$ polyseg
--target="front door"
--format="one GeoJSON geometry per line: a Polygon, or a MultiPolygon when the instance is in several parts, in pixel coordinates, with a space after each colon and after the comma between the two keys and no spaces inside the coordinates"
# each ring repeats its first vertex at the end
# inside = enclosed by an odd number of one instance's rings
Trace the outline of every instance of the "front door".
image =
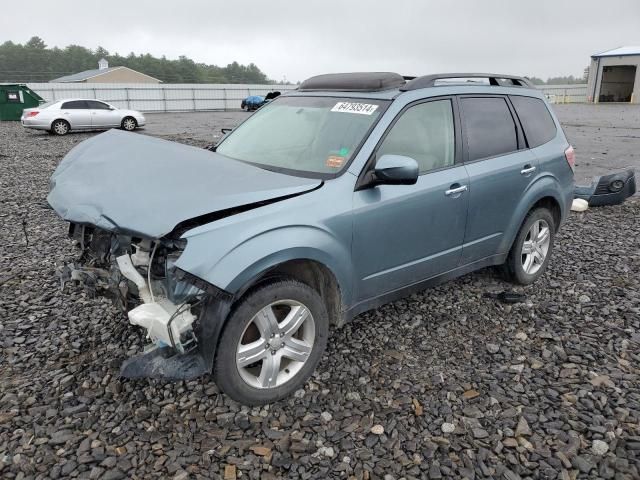
{"type": "Polygon", "coordinates": [[[120,120],[120,114],[115,110],[114,110],[108,105],[102,102],[94,100],[87,100],[91,112],[92,128],[106,128],[119,126],[120,120]]]}
{"type": "Polygon", "coordinates": [[[468,177],[464,166],[456,162],[457,156],[453,100],[447,97],[413,105],[404,110],[387,133],[374,154],[378,159],[387,154],[405,155],[416,160],[420,169],[420,175],[415,185],[380,185],[354,193],[354,217],[353,252],[357,301],[361,301],[411,285],[456,268],[461,256],[468,206],[468,177]]]}
{"type": "Polygon", "coordinates": [[[83,128],[91,128],[91,115],[86,100],[73,100],[62,103],[61,108],[62,118],[68,121],[72,129],[83,128]]]}

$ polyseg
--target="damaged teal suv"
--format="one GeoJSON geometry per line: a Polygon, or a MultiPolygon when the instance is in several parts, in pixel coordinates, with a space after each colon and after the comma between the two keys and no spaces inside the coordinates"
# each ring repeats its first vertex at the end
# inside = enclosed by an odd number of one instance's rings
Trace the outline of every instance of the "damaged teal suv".
{"type": "Polygon", "coordinates": [[[555,236],[569,210],[573,195],[573,151],[542,95],[525,78],[488,74],[446,74],[411,78],[392,73],[325,74],[304,81],[296,91],[284,94],[260,109],[209,151],[146,136],[114,130],[94,137],[75,147],[63,160],[51,178],[50,204],[70,226],[70,233],[81,249],[80,260],[61,269],[62,281],[81,281],[90,291],[109,294],[127,312],[130,323],[145,328],[149,342],[143,353],[125,360],[120,375],[130,378],[188,379],[211,372],[222,390],[241,403],[252,405],[276,401],[301,388],[316,367],[326,346],[331,326],[338,327],[356,315],[407,294],[484,267],[500,265],[515,283],[530,284],[541,276],[549,263],[555,236]]]}

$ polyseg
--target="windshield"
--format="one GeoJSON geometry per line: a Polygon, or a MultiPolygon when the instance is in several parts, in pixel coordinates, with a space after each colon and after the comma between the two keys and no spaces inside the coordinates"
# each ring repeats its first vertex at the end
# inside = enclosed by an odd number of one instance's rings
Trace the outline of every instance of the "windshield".
{"type": "Polygon", "coordinates": [[[42,109],[47,108],[59,102],[57,101],[50,101],[43,103],[39,104],[37,108],[38,108],[42,109]]]}
{"type": "Polygon", "coordinates": [[[252,163],[265,168],[275,170],[285,170],[300,174],[327,175],[334,175],[340,172],[349,162],[368,132],[376,122],[389,102],[385,101],[366,99],[315,97],[280,97],[257,111],[254,115],[232,132],[217,148],[217,152],[230,158],[252,163]]]}

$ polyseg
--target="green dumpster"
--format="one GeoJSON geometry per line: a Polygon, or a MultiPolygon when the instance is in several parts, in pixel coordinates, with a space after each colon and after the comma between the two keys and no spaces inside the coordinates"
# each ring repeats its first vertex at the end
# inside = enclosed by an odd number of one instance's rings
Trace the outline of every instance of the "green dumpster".
{"type": "Polygon", "coordinates": [[[22,113],[24,109],[36,107],[45,101],[36,93],[24,84],[0,84],[0,121],[4,121],[11,120],[16,121],[20,120],[22,113]]]}

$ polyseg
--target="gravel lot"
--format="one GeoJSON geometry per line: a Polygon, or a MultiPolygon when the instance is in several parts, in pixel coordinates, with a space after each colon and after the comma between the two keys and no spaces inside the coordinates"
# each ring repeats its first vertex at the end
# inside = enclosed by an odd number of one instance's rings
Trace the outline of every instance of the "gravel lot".
{"type": "MultiPolygon", "coordinates": [[[[558,237],[551,267],[540,282],[523,290],[527,302],[508,306],[482,295],[508,288],[491,269],[482,271],[359,316],[354,322],[334,332],[327,351],[313,379],[292,398],[263,408],[249,409],[227,399],[208,378],[174,384],[155,381],[121,381],[117,376],[122,359],[142,349],[143,337],[106,299],[88,297],[71,285],[61,293],[54,266],[77,255],[66,238],[66,227],[51,210],[40,207],[48,191],[48,178],[63,155],[90,133],[58,137],[23,130],[17,123],[0,122],[0,478],[252,478],[354,478],[358,479],[465,478],[597,478],[638,479],[640,473],[640,202],[636,197],[622,205],[573,214],[558,237]],[[27,246],[21,220],[26,220],[27,246]]],[[[585,105],[560,112],[578,152],[579,172],[588,172],[585,153],[601,162],[638,161],[639,109],[604,113],[585,105]],[[587,120],[565,120],[590,108],[587,120]],[[627,118],[619,130],[609,122],[617,118],[627,118]]],[[[210,131],[233,125],[247,114],[150,115],[146,133],[202,145],[210,140],[210,131]],[[210,122],[196,129],[189,126],[200,118],[210,122]]]]}

